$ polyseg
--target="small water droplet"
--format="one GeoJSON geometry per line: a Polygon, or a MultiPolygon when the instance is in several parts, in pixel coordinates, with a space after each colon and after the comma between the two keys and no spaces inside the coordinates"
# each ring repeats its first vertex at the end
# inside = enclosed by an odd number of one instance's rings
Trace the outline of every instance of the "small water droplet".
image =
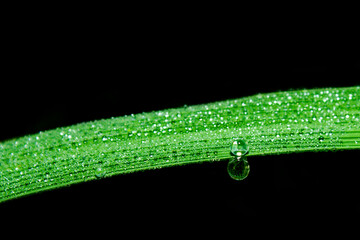
{"type": "Polygon", "coordinates": [[[103,178],[106,174],[106,170],[105,172],[104,168],[98,167],[95,171],[95,176],[98,178],[103,178]]]}
{"type": "Polygon", "coordinates": [[[322,136],[321,136],[317,139],[321,142],[322,142],[326,139],[322,136]]]}
{"type": "Polygon", "coordinates": [[[248,175],[250,171],[250,166],[245,156],[242,157],[236,158],[235,158],[229,161],[227,166],[227,170],[230,177],[235,180],[241,180],[245,179],[248,175]]]}
{"type": "Polygon", "coordinates": [[[239,138],[240,139],[235,139],[231,145],[230,149],[230,153],[232,156],[239,157],[243,156],[247,154],[249,150],[249,148],[244,140],[239,138]]]}

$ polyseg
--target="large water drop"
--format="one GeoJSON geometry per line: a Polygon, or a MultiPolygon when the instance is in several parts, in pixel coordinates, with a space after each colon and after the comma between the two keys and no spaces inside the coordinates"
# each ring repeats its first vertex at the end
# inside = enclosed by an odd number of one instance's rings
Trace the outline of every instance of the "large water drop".
{"type": "Polygon", "coordinates": [[[241,180],[245,179],[248,175],[250,171],[250,166],[248,162],[246,157],[243,157],[239,158],[235,158],[229,161],[227,166],[227,170],[230,177],[235,180],[241,180]]]}
{"type": "Polygon", "coordinates": [[[230,160],[229,160],[227,168],[228,173],[231,178],[235,180],[241,180],[245,179],[248,175],[250,171],[250,167],[246,157],[245,155],[249,152],[249,148],[248,146],[244,140],[239,138],[240,139],[235,139],[232,143],[230,147],[230,155],[234,156],[234,158],[230,160]]]}

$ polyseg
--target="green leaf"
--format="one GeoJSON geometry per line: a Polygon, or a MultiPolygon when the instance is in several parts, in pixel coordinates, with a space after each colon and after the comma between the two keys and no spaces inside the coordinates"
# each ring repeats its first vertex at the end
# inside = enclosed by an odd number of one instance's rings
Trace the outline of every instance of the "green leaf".
{"type": "Polygon", "coordinates": [[[2,142],[0,146],[0,202],[37,192],[125,173],[209,161],[231,160],[230,147],[235,138],[244,139],[249,147],[248,157],[261,155],[353,149],[360,149],[360,86],[355,87],[300,90],[263,94],[242,98],[206,104],[113,118],[68,126],[2,142]]]}

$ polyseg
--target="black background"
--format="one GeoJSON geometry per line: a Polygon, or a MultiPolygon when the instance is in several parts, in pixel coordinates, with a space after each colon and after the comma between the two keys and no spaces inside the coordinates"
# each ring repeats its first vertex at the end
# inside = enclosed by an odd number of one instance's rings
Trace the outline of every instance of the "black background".
{"type": "MultiPolygon", "coordinates": [[[[141,21],[137,23],[101,24],[80,21],[66,24],[62,21],[45,23],[42,19],[41,24],[22,21],[5,37],[8,43],[3,46],[5,60],[2,66],[0,141],[55,128],[92,120],[162,109],[243,97],[259,93],[303,88],[353,86],[359,85],[360,62],[352,29],[339,28],[335,31],[332,26],[327,29],[322,25],[308,27],[298,23],[275,27],[262,22],[255,27],[244,26],[228,27],[222,24],[211,23],[153,22],[141,21]]],[[[306,153],[276,156],[256,157],[249,159],[251,170],[248,179],[238,182],[229,178],[226,171],[226,162],[208,163],[141,172],[99,180],[36,194],[0,204],[0,212],[9,216],[19,211],[26,220],[35,215],[46,216],[49,221],[66,216],[76,222],[97,220],[115,217],[133,223],[140,221],[150,225],[155,216],[168,224],[177,219],[199,222],[206,220],[221,222],[232,217],[239,220],[253,217],[270,219],[275,216],[285,219],[297,219],[305,217],[316,219],[355,216],[360,215],[360,200],[357,194],[360,184],[359,169],[359,151],[324,153],[306,153]]]]}

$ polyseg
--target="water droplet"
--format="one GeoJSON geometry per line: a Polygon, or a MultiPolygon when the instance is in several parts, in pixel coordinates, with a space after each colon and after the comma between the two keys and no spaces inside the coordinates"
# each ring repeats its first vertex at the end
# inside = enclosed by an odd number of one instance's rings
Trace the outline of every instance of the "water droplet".
{"type": "Polygon", "coordinates": [[[321,136],[317,139],[321,142],[322,142],[326,139],[322,136],[321,136]]]}
{"type": "Polygon", "coordinates": [[[230,177],[235,180],[241,180],[245,179],[248,175],[250,171],[250,167],[248,162],[246,156],[241,157],[235,158],[229,161],[227,166],[227,170],[230,177]]]}
{"type": "Polygon", "coordinates": [[[98,167],[95,171],[95,176],[98,178],[103,178],[105,176],[106,172],[104,169],[105,168],[98,167]]]}
{"type": "Polygon", "coordinates": [[[235,139],[232,144],[230,148],[230,153],[232,156],[239,157],[243,156],[247,154],[249,150],[249,148],[244,140],[239,138],[240,139],[235,139]]]}
{"type": "Polygon", "coordinates": [[[227,166],[227,170],[230,177],[235,180],[241,180],[245,179],[248,175],[250,170],[250,168],[249,164],[245,155],[249,152],[249,148],[245,141],[244,140],[239,138],[240,139],[235,139],[231,145],[230,150],[230,155],[234,156],[234,158],[229,161],[227,166]]]}

